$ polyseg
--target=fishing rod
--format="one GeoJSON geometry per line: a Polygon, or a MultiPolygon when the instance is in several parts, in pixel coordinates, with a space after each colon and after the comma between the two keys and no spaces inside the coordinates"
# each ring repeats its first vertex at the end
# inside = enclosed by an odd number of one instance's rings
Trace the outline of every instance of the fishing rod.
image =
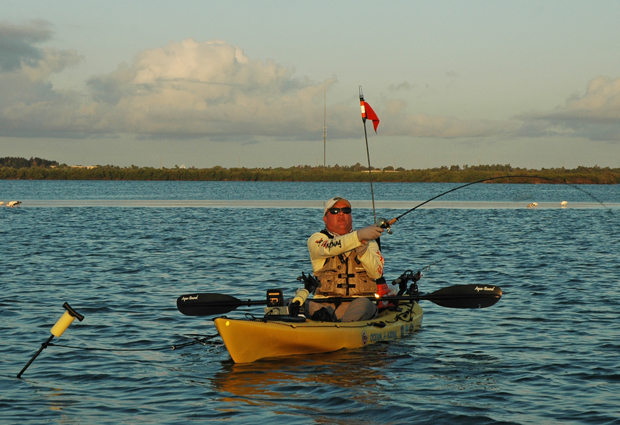
{"type": "Polygon", "coordinates": [[[383,218],[375,219],[375,224],[380,227],[385,228],[391,235],[391,226],[404,216],[432,201],[447,194],[472,185],[489,181],[504,179],[521,178],[536,178],[568,185],[584,193],[602,205],[605,206],[603,202],[590,193],[581,188],[576,185],[561,180],[535,175],[504,175],[506,176],[491,177],[471,182],[465,184],[451,189],[429,199],[421,203],[390,220],[383,218]]]}

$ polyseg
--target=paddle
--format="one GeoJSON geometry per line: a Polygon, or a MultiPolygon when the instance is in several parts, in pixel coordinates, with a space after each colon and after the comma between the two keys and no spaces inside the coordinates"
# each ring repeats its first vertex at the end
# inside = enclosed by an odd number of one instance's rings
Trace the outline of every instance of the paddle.
{"type": "MultiPolygon", "coordinates": [[[[456,285],[444,288],[428,294],[412,296],[403,296],[385,297],[381,300],[393,301],[407,300],[412,301],[427,300],[444,307],[453,308],[487,308],[498,302],[502,295],[501,289],[497,286],[471,285],[456,285]]],[[[241,306],[266,305],[267,300],[243,301],[229,295],[213,293],[198,293],[200,294],[182,295],[177,300],[177,308],[183,314],[190,316],[206,316],[222,314],[232,311],[241,306]]],[[[351,297],[343,298],[313,298],[312,301],[319,302],[351,301],[355,299],[351,297]]],[[[372,300],[378,300],[373,297],[367,297],[372,300]]]]}

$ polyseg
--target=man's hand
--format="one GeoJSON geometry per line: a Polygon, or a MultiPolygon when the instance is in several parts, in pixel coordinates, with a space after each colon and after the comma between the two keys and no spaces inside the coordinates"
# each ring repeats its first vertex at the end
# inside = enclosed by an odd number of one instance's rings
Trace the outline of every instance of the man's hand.
{"type": "Polygon", "coordinates": [[[375,225],[371,225],[357,230],[358,239],[363,243],[363,241],[376,240],[381,236],[384,231],[384,229],[375,225]]]}

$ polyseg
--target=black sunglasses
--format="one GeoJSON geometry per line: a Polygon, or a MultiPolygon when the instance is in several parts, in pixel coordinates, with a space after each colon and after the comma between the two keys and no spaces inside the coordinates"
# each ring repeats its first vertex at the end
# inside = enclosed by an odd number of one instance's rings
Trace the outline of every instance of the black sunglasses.
{"type": "Polygon", "coordinates": [[[343,214],[351,214],[352,209],[349,207],[345,207],[343,208],[331,208],[328,210],[330,214],[336,215],[340,212],[342,211],[343,214]]]}

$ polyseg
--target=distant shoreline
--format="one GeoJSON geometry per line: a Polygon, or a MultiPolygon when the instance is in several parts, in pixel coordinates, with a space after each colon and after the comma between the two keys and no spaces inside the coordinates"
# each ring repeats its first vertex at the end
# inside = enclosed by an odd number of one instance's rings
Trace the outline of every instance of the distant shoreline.
{"type": "MultiPolygon", "coordinates": [[[[123,180],[134,181],[138,180],[151,181],[288,181],[329,182],[369,182],[368,169],[358,164],[354,166],[338,166],[320,167],[302,166],[286,168],[225,168],[218,166],[211,168],[170,168],[99,166],[70,166],[69,165],[35,166],[18,168],[5,166],[0,167],[0,180],[123,180]]],[[[620,184],[620,168],[580,167],[573,169],[558,168],[541,170],[514,168],[509,165],[483,165],[479,166],[456,166],[417,170],[394,169],[390,166],[383,170],[373,169],[372,182],[424,182],[465,183],[494,178],[490,183],[521,183],[544,184],[564,183],[577,184],[620,184]],[[500,179],[509,176],[513,178],[500,179]]]]}

